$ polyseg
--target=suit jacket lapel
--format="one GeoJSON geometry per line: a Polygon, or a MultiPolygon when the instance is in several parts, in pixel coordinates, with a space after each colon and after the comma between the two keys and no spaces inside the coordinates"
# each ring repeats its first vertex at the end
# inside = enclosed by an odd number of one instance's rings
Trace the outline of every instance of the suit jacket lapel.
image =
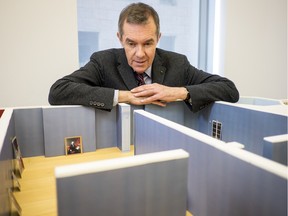
{"type": "Polygon", "coordinates": [[[166,67],[163,65],[164,63],[159,55],[156,54],[158,53],[156,53],[152,67],[152,82],[155,83],[163,84],[164,79],[166,71],[166,67]]]}
{"type": "MultiPolygon", "coordinates": [[[[124,83],[127,87],[130,90],[136,87],[137,87],[137,82],[136,82],[133,69],[129,66],[126,57],[124,49],[121,49],[120,52],[118,59],[118,69],[119,73],[122,78],[124,83]]],[[[161,58],[156,52],[152,67],[152,82],[155,83],[163,84],[164,79],[166,71],[166,67],[163,65],[164,63],[161,58]]]]}
{"type": "Polygon", "coordinates": [[[129,66],[125,55],[124,49],[123,49],[118,58],[118,69],[119,73],[122,78],[124,83],[129,90],[133,89],[133,88],[137,87],[137,82],[136,82],[133,69],[129,66]]]}

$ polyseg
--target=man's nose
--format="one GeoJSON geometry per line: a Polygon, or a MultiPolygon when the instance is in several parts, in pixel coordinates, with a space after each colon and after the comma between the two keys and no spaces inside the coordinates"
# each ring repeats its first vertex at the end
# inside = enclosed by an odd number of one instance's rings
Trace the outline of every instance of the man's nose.
{"type": "Polygon", "coordinates": [[[138,47],[137,45],[136,52],[136,56],[140,58],[145,56],[145,50],[144,46],[139,45],[138,47]]]}

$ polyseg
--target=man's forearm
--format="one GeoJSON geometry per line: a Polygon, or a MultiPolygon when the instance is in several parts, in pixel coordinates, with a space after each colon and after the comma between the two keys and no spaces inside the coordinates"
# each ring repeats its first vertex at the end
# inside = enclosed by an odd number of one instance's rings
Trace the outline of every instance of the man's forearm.
{"type": "Polygon", "coordinates": [[[129,103],[131,102],[131,98],[133,97],[132,93],[129,91],[119,90],[118,95],[118,103],[129,103]]]}
{"type": "Polygon", "coordinates": [[[176,100],[186,100],[188,96],[189,97],[190,97],[189,94],[188,90],[184,87],[172,87],[174,92],[175,92],[175,94],[177,98],[176,100]]]}

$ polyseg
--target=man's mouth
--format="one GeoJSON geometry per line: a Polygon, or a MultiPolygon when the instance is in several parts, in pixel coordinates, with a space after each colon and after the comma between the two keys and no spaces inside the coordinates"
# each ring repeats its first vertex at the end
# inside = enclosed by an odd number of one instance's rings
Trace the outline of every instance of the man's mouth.
{"type": "Polygon", "coordinates": [[[135,60],[134,62],[137,64],[143,64],[147,61],[145,60],[139,61],[135,60]]]}

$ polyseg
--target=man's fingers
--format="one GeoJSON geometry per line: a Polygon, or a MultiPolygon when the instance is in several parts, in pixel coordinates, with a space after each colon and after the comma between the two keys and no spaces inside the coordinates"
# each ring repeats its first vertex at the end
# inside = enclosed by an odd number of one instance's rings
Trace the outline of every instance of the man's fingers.
{"type": "Polygon", "coordinates": [[[160,106],[165,107],[167,103],[163,101],[155,101],[150,104],[152,104],[160,106]]]}

